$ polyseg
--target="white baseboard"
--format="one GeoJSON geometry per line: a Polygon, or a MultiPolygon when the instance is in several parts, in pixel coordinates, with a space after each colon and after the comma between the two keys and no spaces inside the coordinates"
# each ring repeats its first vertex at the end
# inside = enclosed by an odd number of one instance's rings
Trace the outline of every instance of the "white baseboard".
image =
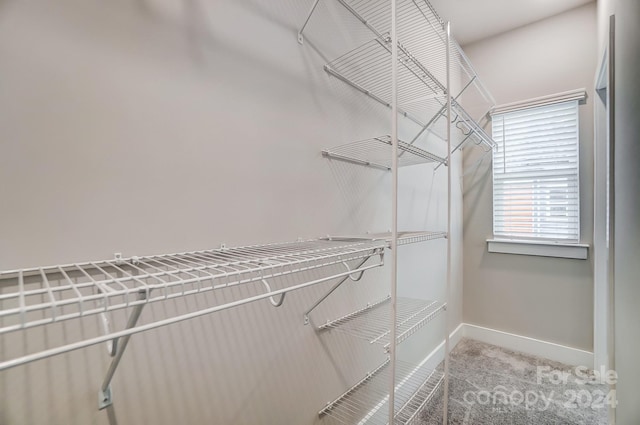
{"type": "Polygon", "coordinates": [[[451,350],[461,341],[464,336],[464,328],[465,324],[461,323],[450,335],[450,348],[451,350]]]}
{"type": "MultiPolygon", "coordinates": [[[[590,352],[554,343],[483,327],[462,322],[455,330],[450,333],[450,350],[453,350],[463,337],[476,340],[508,349],[574,366],[582,365],[593,368],[594,354],[590,352]]],[[[426,364],[432,370],[444,360],[445,344],[443,340],[425,359],[421,364],[426,364]]]]}
{"type": "MultiPolygon", "coordinates": [[[[426,364],[428,369],[434,369],[444,360],[445,348],[445,341],[443,340],[425,359],[421,364],[426,364]]],[[[464,325],[462,322],[455,330],[450,333],[450,350],[453,350],[458,343],[462,340],[464,332],[464,325]]]]}
{"type": "Polygon", "coordinates": [[[592,352],[582,350],[546,341],[536,339],[470,324],[462,323],[462,332],[454,331],[465,337],[512,350],[521,352],[574,366],[583,365],[593,369],[594,361],[594,357],[592,352]]]}

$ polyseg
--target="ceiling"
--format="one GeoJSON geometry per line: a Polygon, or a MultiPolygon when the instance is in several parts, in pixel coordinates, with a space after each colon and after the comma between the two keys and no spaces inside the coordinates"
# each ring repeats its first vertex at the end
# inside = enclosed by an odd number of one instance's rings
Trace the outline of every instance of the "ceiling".
{"type": "Polygon", "coordinates": [[[464,45],[526,25],[588,3],[595,0],[430,0],[434,7],[445,21],[451,21],[452,31],[459,43],[464,45]]]}

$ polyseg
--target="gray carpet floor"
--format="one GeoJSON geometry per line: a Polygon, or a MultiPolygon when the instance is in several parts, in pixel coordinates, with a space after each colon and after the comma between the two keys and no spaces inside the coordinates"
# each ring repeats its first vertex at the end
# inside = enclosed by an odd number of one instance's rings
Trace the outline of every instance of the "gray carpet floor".
{"type": "MultiPolygon", "coordinates": [[[[452,352],[450,359],[449,424],[464,425],[605,425],[608,417],[606,399],[609,390],[607,386],[581,378],[571,366],[519,353],[469,339],[463,339],[452,352]],[[566,371],[566,384],[559,378],[559,371],[566,371]],[[544,368],[539,382],[538,367],[544,368]]],[[[442,424],[442,390],[421,414],[419,424],[424,425],[442,424]]]]}

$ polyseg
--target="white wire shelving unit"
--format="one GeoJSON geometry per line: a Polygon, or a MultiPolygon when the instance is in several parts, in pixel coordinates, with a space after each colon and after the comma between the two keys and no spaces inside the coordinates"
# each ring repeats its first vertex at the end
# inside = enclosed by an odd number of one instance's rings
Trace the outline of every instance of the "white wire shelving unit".
{"type": "Polygon", "coordinates": [[[299,242],[228,248],[139,257],[31,268],[0,272],[0,335],[69,320],[100,315],[104,334],[29,354],[16,358],[0,360],[0,371],[56,355],[106,342],[107,348],[113,358],[99,392],[99,407],[103,408],[111,404],[111,381],[131,336],[138,333],[257,301],[268,300],[275,308],[284,304],[286,293],[329,281],[363,274],[367,270],[382,266],[384,252],[389,243],[383,240],[333,241],[319,239],[299,242]],[[140,324],[138,320],[146,304],[222,290],[238,286],[251,287],[256,295],[240,297],[188,313],[140,324]],[[132,309],[125,328],[121,330],[111,330],[109,312],[123,309],[132,309]],[[275,289],[273,283],[289,276],[298,277],[297,283],[275,289]],[[307,272],[315,270],[323,276],[309,281],[307,272]]]}
{"type": "MultiPolygon", "coordinates": [[[[452,278],[451,254],[452,182],[451,155],[469,145],[478,145],[488,152],[498,146],[479,123],[483,121],[495,103],[461,48],[451,35],[449,23],[445,23],[427,0],[335,0],[372,32],[373,38],[324,65],[325,72],[391,110],[391,134],[348,143],[322,151],[324,157],[391,171],[392,175],[392,227],[389,235],[368,235],[361,237],[388,241],[391,252],[391,292],[389,297],[319,326],[319,331],[335,330],[372,343],[381,343],[389,353],[389,360],[321,410],[319,414],[341,424],[412,424],[438,391],[442,390],[443,425],[448,421],[448,400],[449,322],[445,313],[444,360],[442,373],[430,371],[423,366],[412,368],[398,360],[395,346],[446,310],[452,278]],[[434,171],[443,165],[447,166],[447,229],[441,236],[447,238],[446,259],[446,294],[444,302],[412,300],[398,297],[398,246],[411,239],[409,234],[398,231],[398,168],[426,163],[435,164],[434,171]],[[414,137],[406,141],[398,139],[399,116],[407,118],[419,127],[414,137]],[[445,158],[435,155],[422,147],[426,137],[444,140],[447,148],[445,158]]],[[[304,45],[304,32],[321,0],[314,0],[309,13],[298,33],[298,42],[304,45]]],[[[331,238],[331,240],[359,240],[358,237],[331,238]]],[[[306,321],[311,310],[326,298],[328,293],[305,314],[306,321]]],[[[439,232],[426,232],[433,236],[439,232]]]]}
{"type": "MultiPolygon", "coordinates": [[[[388,350],[391,343],[390,339],[389,318],[391,313],[390,308],[391,297],[387,296],[382,300],[369,304],[365,307],[336,319],[330,320],[319,326],[319,330],[331,330],[343,333],[366,341],[371,344],[377,344],[382,345],[384,349],[388,350]]],[[[398,297],[397,302],[396,344],[400,344],[427,324],[446,309],[446,304],[441,302],[398,297]]]]}
{"type": "MultiPolygon", "coordinates": [[[[383,363],[365,377],[319,411],[319,416],[326,418],[328,423],[350,425],[386,425],[390,423],[388,413],[390,401],[388,386],[391,377],[390,359],[383,363]]],[[[433,370],[425,364],[415,365],[403,362],[397,362],[395,376],[394,425],[413,425],[421,422],[419,415],[441,390],[443,382],[443,373],[439,370],[433,370]]]]}

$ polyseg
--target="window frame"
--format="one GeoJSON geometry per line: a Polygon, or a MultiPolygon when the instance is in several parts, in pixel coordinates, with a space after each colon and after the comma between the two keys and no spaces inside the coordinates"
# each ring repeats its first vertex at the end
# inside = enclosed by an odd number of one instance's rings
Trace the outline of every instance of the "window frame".
{"type": "MultiPolygon", "coordinates": [[[[510,237],[501,235],[495,236],[494,186],[492,186],[492,239],[487,239],[488,251],[494,253],[501,253],[552,257],[578,259],[587,259],[589,245],[582,243],[581,227],[582,223],[582,209],[580,193],[582,188],[580,177],[580,143],[581,139],[580,124],[580,106],[586,102],[587,95],[585,89],[579,89],[503,105],[493,108],[490,113],[492,117],[510,112],[566,102],[573,100],[578,100],[576,130],[578,139],[576,145],[578,196],[577,203],[578,207],[577,240],[536,237],[531,238],[516,236],[510,237]]],[[[492,177],[492,183],[494,183],[493,165],[491,169],[492,177]]]]}

